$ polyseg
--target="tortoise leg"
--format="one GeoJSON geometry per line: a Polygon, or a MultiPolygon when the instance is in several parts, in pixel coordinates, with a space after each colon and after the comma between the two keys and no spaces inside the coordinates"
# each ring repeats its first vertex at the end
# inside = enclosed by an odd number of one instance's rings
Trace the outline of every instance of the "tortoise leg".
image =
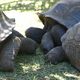
{"type": "Polygon", "coordinates": [[[1,51],[0,56],[0,70],[5,71],[13,71],[14,69],[14,60],[16,55],[17,55],[20,45],[20,43],[21,43],[19,38],[18,37],[14,37],[12,38],[6,43],[1,51]]]}
{"type": "Polygon", "coordinates": [[[30,38],[34,40],[38,43],[40,44],[41,42],[42,36],[44,35],[45,31],[42,29],[34,27],[29,27],[31,28],[28,28],[25,32],[26,37],[30,38]]]}
{"type": "Polygon", "coordinates": [[[61,44],[61,37],[66,33],[66,29],[65,28],[64,29],[62,25],[57,25],[53,26],[50,32],[51,32],[51,35],[54,40],[55,46],[61,46],[62,42],[61,44]]]}
{"type": "Polygon", "coordinates": [[[29,38],[21,38],[21,45],[20,46],[19,53],[31,54],[35,54],[36,53],[36,49],[38,46],[38,44],[33,40],[29,38]]]}
{"type": "Polygon", "coordinates": [[[52,38],[50,32],[46,32],[43,36],[41,42],[41,48],[43,51],[45,55],[48,51],[49,52],[53,47],[54,49],[54,43],[52,38]]]}
{"type": "Polygon", "coordinates": [[[53,64],[57,64],[68,59],[66,58],[65,53],[62,47],[63,46],[59,46],[57,47],[56,47],[50,50],[45,56],[46,62],[51,62],[53,64]]]}

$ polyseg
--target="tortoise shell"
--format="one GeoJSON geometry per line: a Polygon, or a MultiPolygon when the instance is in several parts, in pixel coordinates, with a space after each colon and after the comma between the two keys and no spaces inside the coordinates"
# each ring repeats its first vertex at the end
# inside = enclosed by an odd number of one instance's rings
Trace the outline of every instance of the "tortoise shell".
{"type": "Polygon", "coordinates": [[[71,64],[75,67],[80,71],[80,23],[77,24],[73,27],[67,30],[67,32],[63,35],[61,39],[62,43],[62,46],[65,52],[65,54],[69,60],[71,64]]]}
{"type": "Polygon", "coordinates": [[[12,31],[15,26],[15,20],[13,19],[9,19],[1,10],[0,12],[0,42],[1,42],[7,38],[11,33],[12,35],[12,31]]]}
{"type": "Polygon", "coordinates": [[[49,25],[49,22],[51,26],[53,24],[54,26],[55,22],[59,22],[58,23],[63,25],[63,27],[64,25],[66,29],[67,27],[67,29],[73,26],[80,21],[80,0],[72,0],[74,1],[70,0],[62,0],[60,1],[53,6],[52,5],[52,9],[51,7],[48,11],[40,13],[38,15],[40,19],[43,23],[45,26],[48,22],[49,25]]]}

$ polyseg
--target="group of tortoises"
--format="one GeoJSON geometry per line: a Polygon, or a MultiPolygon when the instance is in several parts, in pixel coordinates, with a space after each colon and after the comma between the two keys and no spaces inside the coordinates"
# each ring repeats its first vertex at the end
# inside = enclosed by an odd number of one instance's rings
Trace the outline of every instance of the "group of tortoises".
{"type": "Polygon", "coordinates": [[[70,62],[74,67],[80,71],[80,0],[62,0],[57,3],[51,8],[47,11],[42,13],[37,13],[39,17],[39,18],[42,22],[44,24],[44,28],[42,29],[35,27],[36,28],[32,27],[28,28],[25,32],[26,38],[21,34],[15,30],[14,31],[15,21],[14,19],[9,19],[1,10],[0,13],[0,70],[7,71],[13,71],[14,69],[14,62],[16,55],[22,52],[24,53],[28,53],[30,54],[35,53],[36,49],[38,46],[38,44],[40,44],[40,48],[43,50],[45,57],[46,61],[48,61],[52,63],[53,64],[58,64],[59,62],[66,61],[70,62]]]}
{"type": "Polygon", "coordinates": [[[41,48],[43,51],[44,52],[46,61],[48,61],[54,64],[58,64],[59,62],[66,61],[70,62],[74,67],[80,71],[80,0],[61,0],[57,3],[51,8],[47,11],[46,12],[38,13],[39,18],[42,22],[44,24],[44,28],[43,29],[35,28],[32,27],[27,30],[26,31],[26,36],[34,40],[38,43],[39,43],[41,48]]]}

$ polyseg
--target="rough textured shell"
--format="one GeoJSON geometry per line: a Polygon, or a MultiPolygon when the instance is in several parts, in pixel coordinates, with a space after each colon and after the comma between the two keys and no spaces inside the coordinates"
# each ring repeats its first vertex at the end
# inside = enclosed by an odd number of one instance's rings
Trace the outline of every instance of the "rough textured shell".
{"type": "Polygon", "coordinates": [[[71,27],[80,21],[80,0],[62,0],[60,1],[52,7],[52,8],[45,12],[40,14],[39,17],[44,24],[44,20],[46,20],[43,18],[51,18],[56,21],[65,26],[67,27],[65,28],[70,28],[71,27]]]}
{"type": "Polygon", "coordinates": [[[62,43],[62,46],[64,50],[66,55],[73,66],[76,67],[80,72],[80,23],[77,24],[73,27],[69,29],[68,30],[62,37],[61,39],[62,43]]]}
{"type": "Polygon", "coordinates": [[[9,19],[1,10],[0,13],[0,42],[1,42],[7,38],[12,32],[12,30],[15,26],[15,20],[13,19],[9,19]]]}

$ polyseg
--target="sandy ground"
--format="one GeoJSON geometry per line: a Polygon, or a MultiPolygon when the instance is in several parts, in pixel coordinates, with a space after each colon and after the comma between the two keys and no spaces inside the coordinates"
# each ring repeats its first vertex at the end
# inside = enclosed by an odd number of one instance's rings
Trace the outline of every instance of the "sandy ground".
{"type": "Polygon", "coordinates": [[[38,13],[34,11],[30,12],[29,11],[27,12],[28,11],[24,12],[10,11],[5,11],[5,13],[8,17],[13,18],[15,18],[16,22],[16,27],[14,28],[24,35],[24,31],[30,27],[34,27],[43,28],[43,25],[39,19],[36,13],[38,13]]]}

